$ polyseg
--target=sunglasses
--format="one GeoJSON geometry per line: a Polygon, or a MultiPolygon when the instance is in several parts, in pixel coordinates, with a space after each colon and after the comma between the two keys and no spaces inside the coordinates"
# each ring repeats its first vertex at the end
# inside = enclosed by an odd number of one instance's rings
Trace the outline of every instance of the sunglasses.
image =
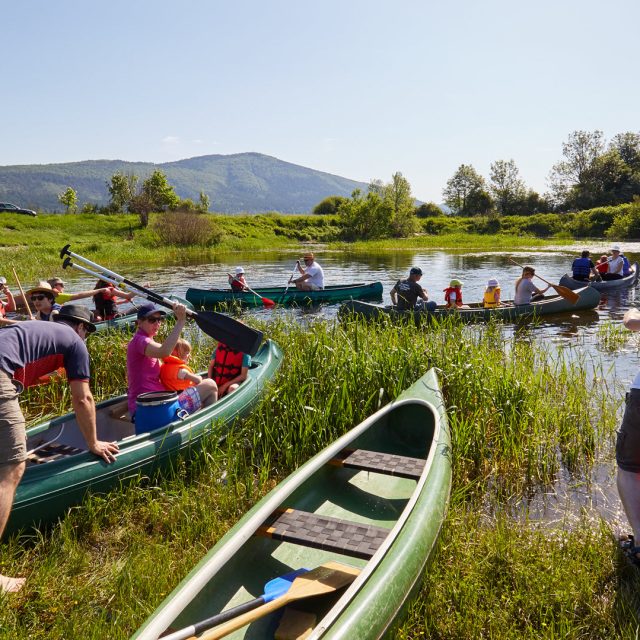
{"type": "Polygon", "coordinates": [[[33,302],[37,301],[41,301],[47,298],[48,298],[48,296],[44,294],[38,294],[40,295],[35,295],[31,296],[30,300],[33,302]]]}
{"type": "Polygon", "coordinates": [[[164,320],[163,319],[162,317],[155,317],[151,318],[145,318],[146,321],[153,324],[160,323],[164,320]]]}

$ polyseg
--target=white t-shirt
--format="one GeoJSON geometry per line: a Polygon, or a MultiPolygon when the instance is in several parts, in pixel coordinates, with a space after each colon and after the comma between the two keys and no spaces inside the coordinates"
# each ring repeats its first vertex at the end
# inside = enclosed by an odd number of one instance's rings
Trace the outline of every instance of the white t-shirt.
{"type": "Polygon", "coordinates": [[[514,304],[517,305],[530,304],[532,296],[536,292],[537,288],[530,279],[523,278],[518,286],[514,299],[514,304]]]}
{"type": "Polygon", "coordinates": [[[324,276],[322,268],[314,261],[311,265],[305,268],[305,273],[311,277],[305,281],[318,287],[320,289],[324,289],[324,276]]]}
{"type": "Polygon", "coordinates": [[[623,259],[620,255],[616,258],[609,258],[609,273],[617,273],[622,275],[623,266],[624,264],[623,259]]]}

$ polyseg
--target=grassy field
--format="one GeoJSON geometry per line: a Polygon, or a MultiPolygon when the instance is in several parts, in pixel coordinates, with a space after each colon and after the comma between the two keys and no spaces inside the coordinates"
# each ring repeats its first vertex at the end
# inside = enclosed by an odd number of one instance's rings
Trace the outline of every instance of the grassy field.
{"type": "MultiPolygon", "coordinates": [[[[0,600],[0,638],[128,638],[213,543],[266,491],[325,445],[397,395],[430,367],[438,367],[449,414],[453,438],[453,485],[450,511],[423,587],[393,636],[401,639],[542,638],[637,638],[640,573],[621,560],[608,526],[592,513],[577,509],[558,523],[537,523],[528,519],[525,504],[536,493],[550,490],[562,470],[575,482],[589,482],[590,469],[612,442],[618,399],[606,386],[591,388],[592,364],[575,354],[560,357],[543,344],[504,335],[500,326],[468,327],[451,322],[421,333],[408,326],[316,323],[306,328],[275,321],[260,327],[285,349],[285,365],[259,408],[221,447],[210,442],[194,462],[179,464],[172,475],[158,479],[142,479],[127,489],[89,500],[48,531],[5,541],[0,548],[0,567],[4,573],[29,577],[23,592],[0,600]]],[[[96,396],[106,397],[125,388],[124,359],[125,337],[93,336],[90,341],[96,396]]],[[[53,384],[26,392],[24,406],[31,420],[69,406],[64,386],[53,384]]],[[[195,367],[204,365],[212,346],[207,339],[195,346],[195,367]]]]}
{"type": "Polygon", "coordinates": [[[162,242],[153,227],[158,216],[153,214],[149,227],[141,229],[137,215],[41,215],[35,218],[13,214],[0,216],[0,262],[4,271],[0,274],[12,281],[11,267],[15,267],[21,280],[31,283],[50,274],[59,272],[61,263],[59,252],[64,245],[71,244],[72,250],[118,270],[129,265],[157,266],[195,261],[208,262],[224,253],[300,251],[302,244],[323,244],[334,250],[361,252],[423,248],[473,248],[490,250],[541,247],[548,245],[552,242],[521,235],[490,236],[456,232],[449,235],[420,235],[409,238],[345,244],[339,241],[339,230],[331,216],[285,216],[274,214],[247,216],[231,216],[213,215],[208,217],[221,231],[219,244],[211,247],[194,246],[180,247],[162,242]]]}

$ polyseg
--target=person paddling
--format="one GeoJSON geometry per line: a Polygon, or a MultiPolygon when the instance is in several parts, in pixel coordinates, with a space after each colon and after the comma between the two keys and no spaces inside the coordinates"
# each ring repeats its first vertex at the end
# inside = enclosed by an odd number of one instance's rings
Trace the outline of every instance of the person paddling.
{"type": "Polygon", "coordinates": [[[550,284],[544,289],[539,289],[533,284],[532,280],[535,275],[535,268],[526,265],[523,269],[521,277],[515,282],[515,288],[514,305],[525,305],[543,298],[544,294],[550,287],[550,284]]]}
{"type": "Polygon", "coordinates": [[[245,277],[245,271],[242,266],[238,266],[235,270],[235,276],[228,274],[228,278],[229,284],[231,288],[234,292],[241,292],[247,290],[247,283],[245,277]]]}

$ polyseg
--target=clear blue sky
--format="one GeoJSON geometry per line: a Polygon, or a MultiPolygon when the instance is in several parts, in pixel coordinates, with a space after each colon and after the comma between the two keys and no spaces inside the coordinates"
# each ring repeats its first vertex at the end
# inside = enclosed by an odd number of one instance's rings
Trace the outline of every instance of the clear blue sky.
{"type": "Polygon", "coordinates": [[[525,3],[509,0],[462,0],[458,2],[354,0],[291,1],[121,0],[28,0],[3,4],[1,78],[0,165],[52,163],[96,159],[163,162],[201,155],[253,151],[357,180],[388,179],[398,170],[408,178],[418,199],[442,201],[442,188],[461,163],[471,164],[487,179],[491,161],[514,158],[527,185],[543,193],[550,167],[561,159],[561,145],[571,131],[602,129],[607,139],[623,131],[640,131],[640,83],[637,76],[639,0],[541,0],[525,3]]]}

